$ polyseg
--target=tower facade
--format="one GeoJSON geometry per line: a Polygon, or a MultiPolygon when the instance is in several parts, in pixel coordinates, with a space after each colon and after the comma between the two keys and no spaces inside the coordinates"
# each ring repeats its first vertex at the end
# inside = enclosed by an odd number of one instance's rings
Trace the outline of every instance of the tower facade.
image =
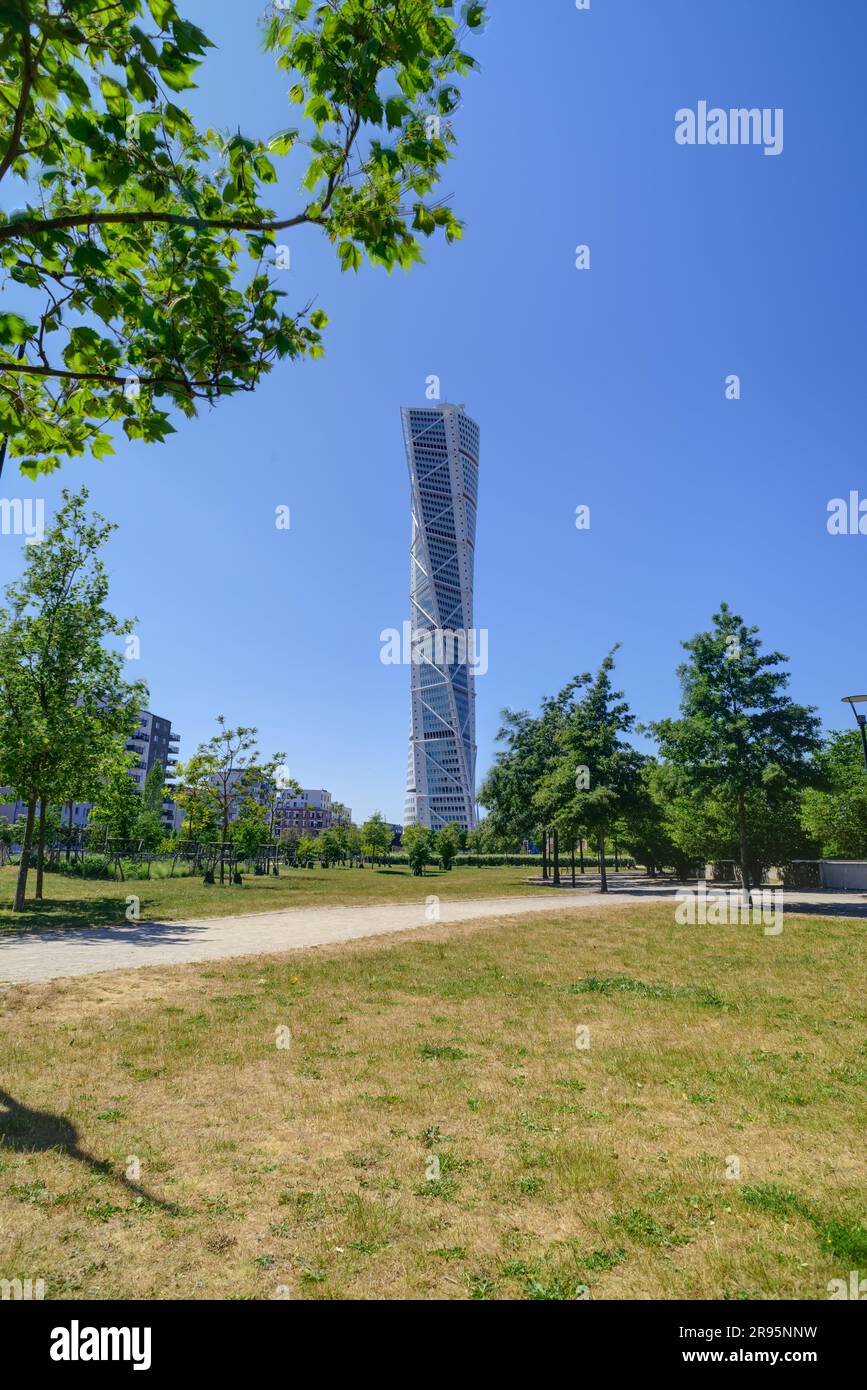
{"type": "Polygon", "coordinates": [[[405,824],[422,824],[435,830],[452,821],[467,829],[475,828],[475,769],[476,765],[474,659],[477,649],[473,624],[473,587],[479,459],[479,428],[460,405],[439,405],[401,410],[411,489],[412,534],[410,575],[411,701],[405,824]]]}

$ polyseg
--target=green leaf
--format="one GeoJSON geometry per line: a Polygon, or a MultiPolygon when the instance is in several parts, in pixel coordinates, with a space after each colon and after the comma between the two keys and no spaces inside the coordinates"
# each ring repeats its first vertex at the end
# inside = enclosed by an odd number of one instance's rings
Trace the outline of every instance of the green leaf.
{"type": "Polygon", "coordinates": [[[305,115],[314,121],[320,130],[331,117],[331,108],[329,102],[322,96],[314,95],[309,99],[305,108],[305,115]]]}
{"type": "Polygon", "coordinates": [[[171,0],[148,0],[148,6],[155,21],[161,30],[168,29],[171,20],[177,18],[177,12],[171,0]]]}
{"type": "Polygon", "coordinates": [[[17,345],[27,342],[36,334],[37,329],[20,316],[10,312],[0,313],[0,343],[17,345]]]}
{"type": "Polygon", "coordinates": [[[299,135],[298,129],[286,129],[271,137],[268,143],[268,150],[278,156],[287,155],[297,142],[299,135]]]}
{"type": "Polygon", "coordinates": [[[413,109],[410,103],[403,97],[392,96],[385,101],[385,112],[387,129],[391,130],[402,127],[405,121],[412,113],[413,109]]]}
{"type": "Polygon", "coordinates": [[[126,88],[114,79],[108,76],[103,76],[100,81],[100,89],[105,99],[109,111],[114,115],[124,115],[130,108],[129,94],[126,88]]]}
{"type": "Polygon", "coordinates": [[[360,267],[362,263],[362,254],[360,249],[353,243],[348,241],[343,241],[340,246],[338,252],[339,257],[342,263],[340,268],[344,272],[351,269],[357,271],[360,267]]]}

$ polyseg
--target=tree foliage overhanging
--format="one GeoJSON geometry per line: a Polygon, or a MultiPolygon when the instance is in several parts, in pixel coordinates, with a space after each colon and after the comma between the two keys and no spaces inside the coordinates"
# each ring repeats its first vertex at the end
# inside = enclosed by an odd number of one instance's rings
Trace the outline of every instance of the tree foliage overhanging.
{"type": "Polygon", "coordinates": [[[212,41],[168,0],[0,0],[0,261],[11,307],[0,313],[0,432],[25,475],[50,472],[67,456],[112,454],[113,425],[132,440],[159,441],[173,430],[170,416],[255,387],[277,360],[320,356],[326,313],[308,304],[286,309],[278,257],[285,238],[302,225],[318,228],[335,247],[342,270],[358,270],[364,260],[389,269],[422,260],[422,240],[441,232],[449,242],[461,236],[462,224],[437,187],[456,142],[453,125],[462,80],[477,66],[464,41],[485,23],[484,5],[441,0],[293,0],[272,9],[264,26],[264,48],[284,80],[297,122],[265,138],[241,133],[228,110],[225,129],[199,129],[180,99],[192,87],[212,41]],[[276,189],[283,169],[302,192],[287,209],[276,189]]]}

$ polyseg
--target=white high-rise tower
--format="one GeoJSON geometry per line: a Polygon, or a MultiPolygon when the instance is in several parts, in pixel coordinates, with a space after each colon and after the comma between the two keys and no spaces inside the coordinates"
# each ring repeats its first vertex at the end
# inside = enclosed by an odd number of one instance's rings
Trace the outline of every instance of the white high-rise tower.
{"type": "Polygon", "coordinates": [[[401,410],[411,486],[412,533],[410,592],[414,660],[411,666],[411,707],[405,824],[417,823],[436,829],[452,821],[466,828],[475,828],[475,699],[472,655],[474,558],[479,459],[479,427],[459,405],[440,405],[401,410]]]}

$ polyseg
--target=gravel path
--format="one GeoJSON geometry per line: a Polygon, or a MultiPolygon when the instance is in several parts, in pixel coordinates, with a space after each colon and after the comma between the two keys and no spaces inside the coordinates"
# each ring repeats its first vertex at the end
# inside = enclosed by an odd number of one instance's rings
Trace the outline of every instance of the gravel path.
{"type": "MultiPolygon", "coordinates": [[[[181,964],[262,953],[272,953],[420,928],[432,924],[424,899],[417,904],[341,907],[296,908],[275,912],[166,923],[144,923],[105,928],[79,928],[0,937],[0,983],[30,982],[152,965],[181,964]]],[[[612,900],[597,893],[550,893],[534,897],[439,901],[439,923],[604,905],[612,900]]],[[[617,901],[630,900],[633,895],[617,894],[617,901]]]]}
{"type": "MultiPolygon", "coordinates": [[[[644,880],[633,889],[613,883],[608,896],[593,891],[539,890],[539,896],[465,900],[440,900],[437,907],[428,908],[426,898],[415,904],[339,907],[294,908],[275,912],[166,923],[151,923],[0,935],[0,984],[34,982],[151,965],[186,964],[230,957],[279,952],[420,928],[437,921],[444,923],[546,912],[650,903],[673,899],[678,885],[644,880]]],[[[795,890],[784,895],[785,912],[864,918],[867,914],[867,894],[795,890]]]]}

